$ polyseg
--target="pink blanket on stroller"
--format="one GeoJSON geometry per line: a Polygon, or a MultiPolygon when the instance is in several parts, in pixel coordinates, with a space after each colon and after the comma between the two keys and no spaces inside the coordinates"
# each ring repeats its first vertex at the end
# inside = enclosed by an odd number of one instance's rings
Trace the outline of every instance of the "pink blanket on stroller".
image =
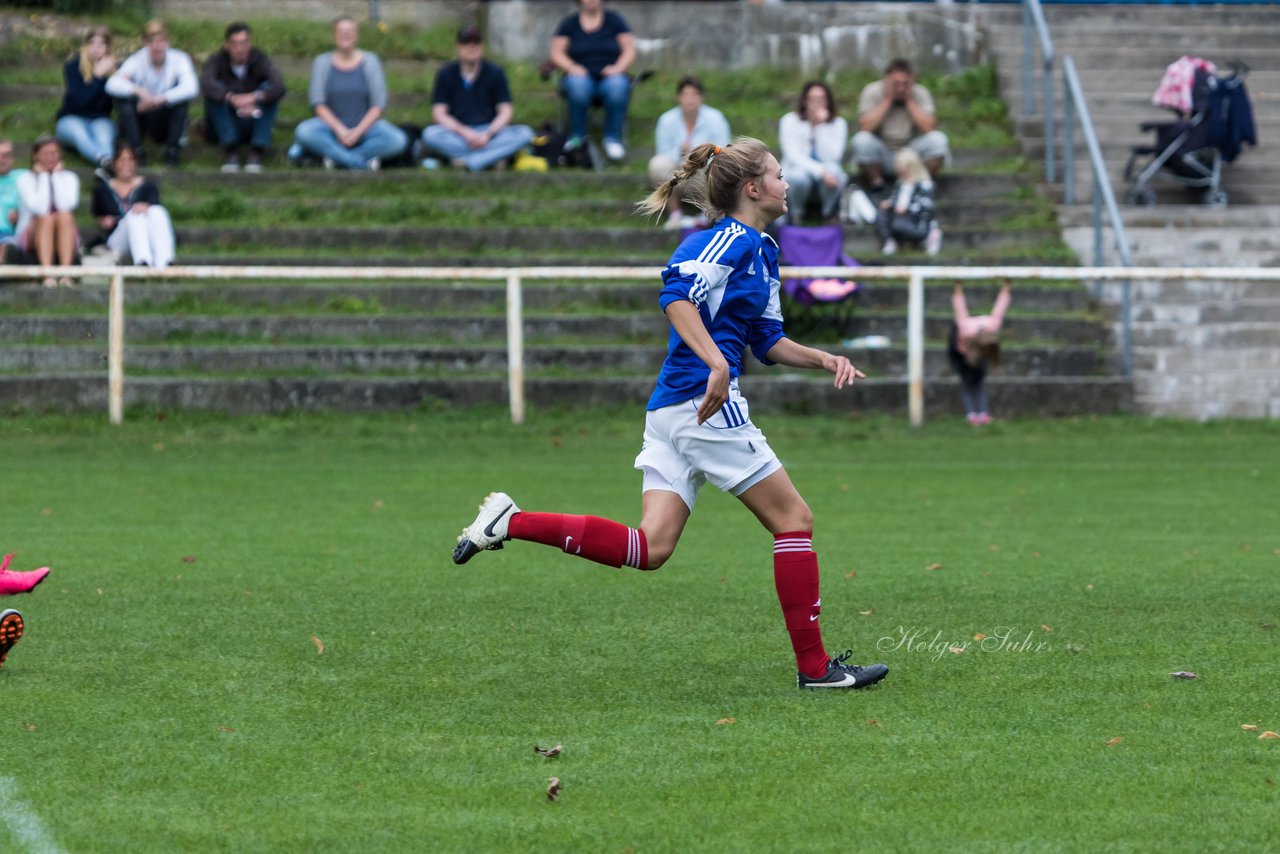
{"type": "Polygon", "coordinates": [[[1202,69],[1208,73],[1215,74],[1216,69],[1213,63],[1200,57],[1183,56],[1168,66],[1152,99],[1154,106],[1175,110],[1185,116],[1192,111],[1192,89],[1197,69],[1202,69]]]}

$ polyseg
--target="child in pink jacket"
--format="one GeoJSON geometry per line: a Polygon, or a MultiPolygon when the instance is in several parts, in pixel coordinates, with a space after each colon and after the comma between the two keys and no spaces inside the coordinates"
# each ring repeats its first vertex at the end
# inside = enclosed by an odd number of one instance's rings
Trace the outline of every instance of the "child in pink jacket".
{"type": "Polygon", "coordinates": [[[1001,289],[991,313],[987,315],[969,315],[962,287],[957,283],[952,295],[953,321],[948,342],[948,357],[951,365],[960,378],[963,402],[968,422],[976,426],[990,423],[985,378],[988,368],[997,368],[1000,362],[999,334],[1005,314],[1011,302],[1011,286],[1006,282],[1001,289]]]}

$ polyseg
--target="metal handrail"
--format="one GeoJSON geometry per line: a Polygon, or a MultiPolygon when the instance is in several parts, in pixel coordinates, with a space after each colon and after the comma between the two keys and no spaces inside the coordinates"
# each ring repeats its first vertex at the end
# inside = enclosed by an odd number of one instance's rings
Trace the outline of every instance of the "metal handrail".
{"type": "MultiPolygon", "coordinates": [[[[1121,266],[1128,268],[1133,266],[1132,255],[1123,220],[1118,207],[1094,127],[1090,117],[1073,59],[1068,56],[1063,58],[1064,86],[1064,204],[1074,204],[1075,196],[1073,117],[1077,118],[1086,144],[1093,180],[1094,265],[1101,266],[1103,262],[1103,209],[1110,221],[1121,266]]],[[[1130,281],[1126,279],[1121,282],[1121,354],[1122,369],[1125,376],[1132,376],[1132,313],[1130,281]]],[[[1095,295],[1100,291],[1100,283],[1094,283],[1095,295]]]]}
{"type": "Polygon", "coordinates": [[[1025,115],[1034,116],[1036,112],[1033,60],[1033,32],[1040,45],[1042,67],[1040,84],[1043,94],[1043,119],[1045,146],[1045,158],[1044,169],[1046,182],[1054,184],[1056,176],[1054,143],[1055,131],[1055,109],[1053,93],[1053,75],[1054,51],[1046,20],[1039,0],[1023,0],[1022,7],[1023,58],[1022,69],[1023,110],[1025,115]]]}
{"type": "MultiPolygon", "coordinates": [[[[504,280],[506,284],[508,367],[508,384],[512,422],[524,422],[522,284],[524,279],[629,280],[657,279],[660,267],[611,267],[371,268],[236,266],[171,267],[162,271],[143,267],[67,267],[5,266],[4,277],[38,279],[56,275],[82,279],[108,277],[108,408],[111,424],[123,421],[124,359],[124,277],[144,280],[287,279],[363,281],[376,280],[504,280]]],[[[1028,279],[1122,280],[1127,288],[1130,280],[1209,280],[1280,281],[1280,268],[1211,268],[1006,266],[986,267],[899,267],[859,267],[857,277],[863,280],[905,280],[908,284],[907,338],[908,356],[908,410],[912,426],[924,424],[924,289],[927,280],[1028,279]]],[[[783,267],[779,274],[784,278],[842,278],[849,275],[849,267],[783,267]]]]}

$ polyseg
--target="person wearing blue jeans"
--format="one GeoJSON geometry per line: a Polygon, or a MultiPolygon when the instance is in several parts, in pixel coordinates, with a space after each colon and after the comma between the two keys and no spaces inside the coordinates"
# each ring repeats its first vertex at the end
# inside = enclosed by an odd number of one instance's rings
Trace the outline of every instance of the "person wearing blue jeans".
{"type": "Polygon", "coordinates": [[[588,112],[595,98],[600,97],[604,109],[605,123],[603,138],[605,155],[611,160],[623,160],[627,154],[623,143],[631,83],[628,72],[636,57],[635,39],[624,19],[615,12],[603,10],[603,0],[579,0],[579,12],[562,20],[552,38],[550,53],[552,63],[565,74],[560,86],[570,108],[570,144],[583,142],[587,134],[588,112]]]}
{"type": "Polygon", "coordinates": [[[379,170],[382,159],[400,155],[409,143],[404,131],[382,118],[387,102],[387,87],[378,55],[357,49],[358,31],[356,22],[351,17],[340,17],[333,23],[335,50],[318,56],[313,64],[308,94],[316,116],[299,123],[295,131],[297,147],[323,159],[327,168],[337,165],[350,169],[379,170]]]}
{"type": "Polygon", "coordinates": [[[457,39],[457,60],[441,67],[436,76],[432,98],[432,124],[423,131],[422,138],[426,145],[451,162],[455,168],[479,171],[505,160],[528,145],[535,134],[528,126],[510,124],[513,113],[512,100],[506,75],[501,66],[483,59],[483,36],[477,27],[469,25],[459,31],[457,39]]]}
{"type": "Polygon", "coordinates": [[[117,66],[111,51],[111,31],[105,27],[96,27],[89,31],[79,52],[64,64],[64,94],[56,119],[55,136],[63,144],[73,148],[87,161],[100,167],[111,160],[116,135],[115,124],[111,117],[113,102],[104,87],[117,66]]]}
{"type": "Polygon", "coordinates": [[[252,46],[250,26],[242,22],[233,22],[226,28],[223,48],[209,56],[203,66],[200,81],[207,124],[225,153],[222,172],[234,172],[240,169],[239,147],[247,142],[250,148],[245,170],[258,173],[262,167],[262,156],[271,143],[278,105],[286,90],[282,77],[268,57],[252,46]]]}

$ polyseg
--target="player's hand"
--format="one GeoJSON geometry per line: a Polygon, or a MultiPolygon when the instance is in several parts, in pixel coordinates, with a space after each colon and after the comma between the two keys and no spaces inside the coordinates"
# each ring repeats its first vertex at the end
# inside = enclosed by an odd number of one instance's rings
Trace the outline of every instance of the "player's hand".
{"type": "Polygon", "coordinates": [[[855,379],[865,378],[865,374],[856,368],[847,357],[825,353],[823,360],[823,368],[834,374],[834,387],[838,389],[842,388],[846,385],[851,385],[855,379]]]}
{"type": "Polygon", "coordinates": [[[701,424],[720,411],[728,398],[730,377],[728,365],[725,365],[717,368],[713,368],[708,379],[707,389],[697,414],[697,423],[701,424]]]}

